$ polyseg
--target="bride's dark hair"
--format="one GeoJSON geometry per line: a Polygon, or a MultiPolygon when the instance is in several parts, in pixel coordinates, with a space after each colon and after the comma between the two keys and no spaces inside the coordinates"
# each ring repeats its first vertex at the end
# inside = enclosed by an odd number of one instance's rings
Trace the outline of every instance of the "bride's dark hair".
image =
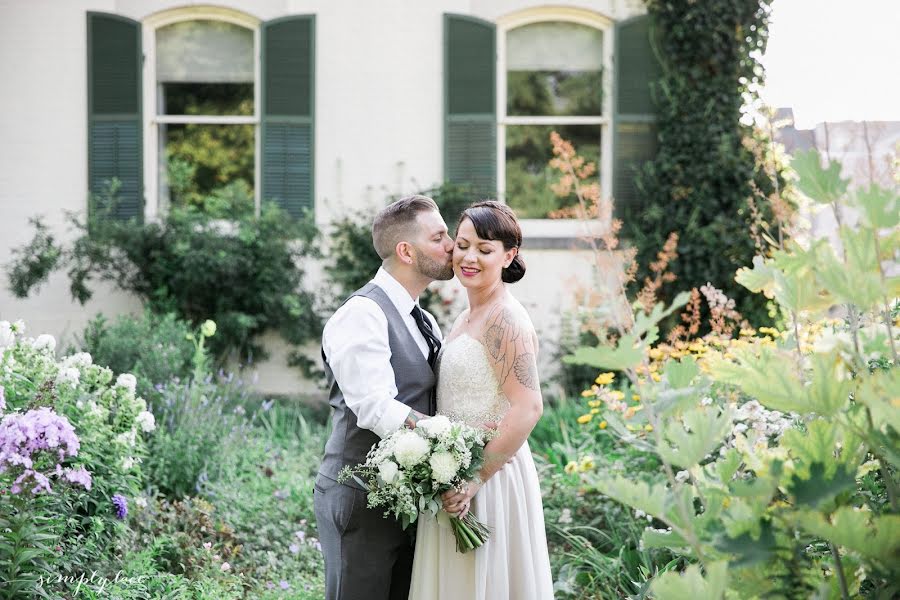
{"type": "MultiPolygon", "coordinates": [[[[481,239],[501,241],[505,250],[521,247],[522,239],[522,234],[520,226],[514,212],[506,205],[494,200],[487,200],[474,203],[463,211],[457,224],[457,229],[464,219],[470,219],[477,234],[481,239]]],[[[526,266],[521,253],[517,253],[509,266],[503,269],[501,278],[504,283],[513,283],[521,279],[525,274],[526,266]]]]}

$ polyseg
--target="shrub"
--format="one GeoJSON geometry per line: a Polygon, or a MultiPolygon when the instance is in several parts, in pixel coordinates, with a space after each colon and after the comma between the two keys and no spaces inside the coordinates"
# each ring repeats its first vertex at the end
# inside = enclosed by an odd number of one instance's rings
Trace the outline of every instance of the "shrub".
{"type": "Polygon", "coordinates": [[[155,387],[175,379],[185,379],[190,375],[194,348],[189,338],[192,332],[191,325],[177,318],[175,314],[158,315],[146,310],[141,316],[122,315],[110,322],[100,314],[87,324],[78,343],[82,350],[92,355],[95,362],[108,366],[115,374],[132,373],[137,378],[139,394],[147,399],[156,393],[155,387]]]}
{"type": "MultiPolygon", "coordinates": [[[[734,283],[734,272],[751,261],[755,250],[753,241],[746,233],[754,217],[748,201],[758,189],[767,197],[783,179],[777,169],[769,174],[745,144],[757,135],[750,126],[741,123],[742,109],[747,100],[755,97],[755,87],[762,79],[762,69],[756,56],[764,50],[768,35],[769,0],[742,2],[670,2],[651,0],[646,5],[653,20],[658,57],[663,63],[662,77],[652,85],[657,109],[656,127],[659,144],[657,156],[636,173],[637,199],[634,205],[620,207],[624,221],[623,237],[637,250],[639,283],[652,274],[649,268],[670,232],[679,234],[681,259],[671,267],[678,283],[664,285],[659,297],[671,300],[676,289],[698,288],[710,281],[736,301],[736,309],[757,324],[770,323],[765,300],[734,283]]],[[[759,204],[758,211],[768,215],[768,204],[759,204]]]]}
{"type": "Polygon", "coordinates": [[[145,452],[144,436],[156,427],[143,399],[135,395],[136,379],[130,374],[121,374],[113,383],[113,372],[93,363],[91,355],[80,353],[56,360],[54,339],[47,335],[26,339],[23,324],[0,323],[0,489],[11,501],[0,503],[0,567],[5,568],[8,585],[3,592],[14,597],[25,590],[34,591],[37,577],[55,564],[78,572],[108,555],[125,529],[121,522],[125,506],[141,486],[140,464],[145,452]]]}
{"type": "MultiPolygon", "coordinates": [[[[293,220],[269,204],[259,217],[246,217],[233,222],[215,221],[193,210],[172,210],[158,222],[142,224],[135,221],[122,222],[96,215],[86,222],[71,214],[69,220],[77,236],[68,247],[57,244],[38,219],[35,241],[15,251],[16,259],[7,270],[13,292],[23,298],[43,282],[54,269],[67,268],[72,297],[84,304],[92,295],[89,285],[92,278],[111,282],[121,290],[134,294],[155,314],[172,313],[195,326],[210,318],[218,324],[219,334],[212,342],[213,354],[222,361],[232,354],[244,362],[266,356],[256,337],[268,330],[276,330],[289,343],[298,345],[319,336],[321,324],[314,307],[314,292],[304,285],[306,260],[317,256],[317,230],[311,217],[293,220]]],[[[114,197],[106,205],[115,205],[114,197]]]]}
{"type": "MultiPolygon", "coordinates": [[[[688,302],[689,293],[679,294],[670,307],[636,305],[630,320],[619,323],[616,336],[590,348],[581,348],[568,360],[625,373],[638,402],[616,397],[605,379],[586,393],[618,439],[656,454],[663,465],[664,481],[646,481],[629,474],[598,473],[590,483],[605,494],[652,516],[667,527],[646,529],[641,536],[645,548],[665,547],[695,563],[682,574],[668,573],[656,578],[650,589],[658,598],[783,596],[888,597],[897,593],[900,511],[896,474],[900,427],[893,402],[897,395],[896,306],[897,285],[881,265],[898,251],[898,221],[898,194],[873,186],[850,193],[835,161],[822,168],[817,151],[794,157],[801,191],[837,217],[842,247],[837,253],[825,239],[802,245],[789,237],[737,274],[736,280],[753,292],[770,295],[788,318],[785,332],[769,328],[726,330],[679,345],[656,346],[659,320],[688,302]],[[850,229],[842,218],[848,208],[860,214],[860,225],[850,229]],[[835,321],[828,314],[840,306],[845,318],[835,321]]],[[[720,292],[709,291],[719,309],[729,305],[720,292]]]]}

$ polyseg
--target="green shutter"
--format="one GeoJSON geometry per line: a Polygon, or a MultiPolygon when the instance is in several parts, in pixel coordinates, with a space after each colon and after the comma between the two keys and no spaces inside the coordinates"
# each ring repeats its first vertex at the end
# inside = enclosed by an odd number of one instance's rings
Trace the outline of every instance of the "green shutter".
{"type": "Polygon", "coordinates": [[[617,24],[615,34],[615,88],[614,92],[615,104],[613,120],[613,195],[618,209],[626,211],[638,201],[635,174],[645,162],[654,158],[657,151],[656,111],[649,86],[660,78],[661,68],[651,42],[652,29],[650,16],[642,15],[617,24]]]}
{"type": "Polygon", "coordinates": [[[90,204],[91,214],[125,220],[131,218],[142,220],[144,210],[143,187],[141,95],[142,52],[141,47],[141,27],[139,23],[116,15],[87,12],[88,116],[88,187],[95,201],[90,204]],[[112,179],[118,179],[120,186],[115,196],[115,204],[111,207],[107,192],[112,179]]]}
{"type": "Polygon", "coordinates": [[[301,217],[305,211],[314,209],[314,80],[315,16],[292,16],[265,23],[262,28],[262,189],[262,201],[276,203],[293,217],[301,217]]]}
{"type": "Polygon", "coordinates": [[[469,186],[474,194],[484,197],[495,197],[497,189],[496,164],[496,66],[495,27],[492,23],[465,16],[446,14],[444,18],[444,72],[445,76],[444,179],[451,183],[469,186]]]}

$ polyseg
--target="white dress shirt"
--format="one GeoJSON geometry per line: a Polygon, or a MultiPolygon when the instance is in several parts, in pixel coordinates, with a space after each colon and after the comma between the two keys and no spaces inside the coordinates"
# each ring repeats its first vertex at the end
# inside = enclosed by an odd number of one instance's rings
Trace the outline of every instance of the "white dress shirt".
{"type": "MultiPolygon", "coordinates": [[[[396,399],[398,391],[390,360],[392,355],[389,345],[387,317],[375,301],[364,296],[354,296],[342,305],[325,324],[322,343],[325,356],[348,407],[356,416],[358,426],[372,431],[383,439],[401,427],[410,411],[410,407],[396,399]]],[[[419,330],[411,311],[417,302],[401,284],[383,268],[379,268],[372,282],[382,289],[397,309],[411,335],[426,358],[429,352],[427,341],[419,330]]],[[[422,311],[430,320],[435,336],[441,340],[441,332],[435,320],[427,311],[422,311]]]]}

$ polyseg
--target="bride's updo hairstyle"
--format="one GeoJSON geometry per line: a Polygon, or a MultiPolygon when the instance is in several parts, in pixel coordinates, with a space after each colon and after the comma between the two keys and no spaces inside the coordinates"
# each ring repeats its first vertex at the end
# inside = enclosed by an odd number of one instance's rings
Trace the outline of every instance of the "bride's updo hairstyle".
{"type": "MultiPolygon", "coordinates": [[[[470,219],[478,236],[485,240],[500,241],[506,251],[515,248],[520,248],[522,241],[522,232],[518,221],[513,211],[505,204],[492,200],[485,200],[473,204],[463,211],[457,224],[457,229],[464,219],[470,219]]],[[[513,283],[520,280],[525,274],[526,266],[521,254],[517,253],[509,266],[503,269],[501,278],[504,283],[513,283]]]]}

